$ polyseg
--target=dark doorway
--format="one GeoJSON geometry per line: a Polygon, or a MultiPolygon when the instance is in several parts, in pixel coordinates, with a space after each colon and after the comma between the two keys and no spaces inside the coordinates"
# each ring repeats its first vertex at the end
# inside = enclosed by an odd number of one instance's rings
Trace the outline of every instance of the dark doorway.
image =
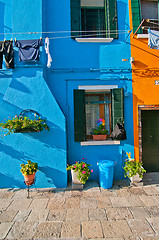
{"type": "Polygon", "coordinates": [[[143,165],[147,172],[159,172],[159,110],[142,110],[141,113],[142,133],[142,157],[143,165]]]}

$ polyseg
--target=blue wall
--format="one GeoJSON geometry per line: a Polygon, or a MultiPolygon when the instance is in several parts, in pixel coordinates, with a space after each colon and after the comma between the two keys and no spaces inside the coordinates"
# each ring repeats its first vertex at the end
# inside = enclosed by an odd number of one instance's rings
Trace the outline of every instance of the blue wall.
{"type": "Polygon", "coordinates": [[[130,59],[130,47],[128,33],[129,27],[128,0],[117,1],[119,38],[109,43],[79,43],[70,38],[71,23],[70,14],[70,1],[61,0],[59,5],[59,0],[11,0],[0,0],[0,12],[4,21],[0,23],[0,33],[9,32],[19,33],[28,32],[53,32],[55,33],[32,34],[0,35],[0,40],[13,38],[22,39],[32,39],[42,37],[50,37],[50,52],[53,60],[51,68],[47,70],[46,63],[46,55],[43,47],[41,47],[40,62],[35,64],[31,63],[18,63],[18,49],[15,48],[15,70],[0,70],[0,89],[1,93],[0,98],[1,111],[0,120],[2,121],[9,116],[13,117],[15,114],[19,114],[22,110],[30,108],[39,112],[42,116],[47,118],[48,124],[51,129],[49,133],[45,130],[39,133],[15,134],[5,137],[0,140],[0,179],[2,179],[0,187],[24,187],[23,178],[20,172],[20,164],[30,159],[39,163],[40,170],[37,174],[36,187],[66,187],[67,181],[66,163],[73,163],[83,158],[87,158],[87,162],[92,164],[94,170],[91,179],[98,179],[98,173],[97,162],[101,159],[111,159],[117,162],[115,169],[115,179],[122,179],[123,175],[122,162],[125,158],[125,151],[133,152],[133,134],[132,81],[130,59]],[[120,145],[90,146],[82,146],[78,143],[74,143],[74,130],[73,89],[78,89],[78,85],[117,85],[124,88],[125,127],[127,132],[127,140],[121,141],[120,145]],[[126,62],[121,60],[126,58],[126,62]]]}
{"type": "MultiPolygon", "coordinates": [[[[22,188],[25,187],[22,174],[20,172],[20,163],[26,163],[28,159],[37,162],[39,166],[39,170],[37,173],[36,187],[66,187],[67,183],[66,160],[67,162],[66,147],[66,121],[63,113],[46,82],[46,70],[44,67],[44,48],[41,46],[40,61],[37,63],[30,63],[24,62],[20,63],[18,60],[18,49],[14,47],[15,55],[15,70],[6,70],[5,67],[0,71],[0,99],[1,111],[0,120],[4,122],[4,120],[19,114],[23,109],[32,109],[36,111],[41,115],[47,119],[47,123],[50,128],[49,132],[45,130],[39,133],[15,133],[0,139],[0,187],[18,187],[22,188]]],[[[25,33],[26,32],[43,32],[42,13],[42,0],[22,0],[13,0],[11,5],[9,1],[0,1],[0,3],[3,7],[4,22],[0,26],[1,32],[25,33]]],[[[4,36],[8,40],[15,37],[19,40],[40,38],[43,34],[18,34],[10,35],[4,34],[1,38],[2,41],[4,36]]]]}
{"type": "Polygon", "coordinates": [[[86,157],[88,163],[92,164],[94,170],[91,179],[98,179],[98,171],[97,162],[101,159],[110,159],[116,162],[115,171],[115,179],[123,179],[123,161],[126,157],[126,152],[134,152],[133,127],[133,115],[132,80],[130,59],[129,24],[129,15],[128,0],[117,1],[119,38],[109,43],[80,43],[70,38],[71,21],[70,16],[70,6],[69,1],[62,0],[60,5],[58,0],[46,0],[46,31],[57,31],[55,34],[49,34],[49,37],[55,39],[50,40],[51,46],[50,44],[52,59],[53,57],[52,68],[48,72],[47,82],[63,111],[67,120],[68,163],[73,163],[86,157]],[[82,146],[78,143],[74,142],[74,128],[73,89],[78,89],[78,85],[118,85],[118,87],[124,88],[124,95],[125,126],[127,134],[127,140],[121,141],[120,145],[92,146],[82,146]],[[66,33],[59,33],[58,31],[66,31],[66,33]]]}

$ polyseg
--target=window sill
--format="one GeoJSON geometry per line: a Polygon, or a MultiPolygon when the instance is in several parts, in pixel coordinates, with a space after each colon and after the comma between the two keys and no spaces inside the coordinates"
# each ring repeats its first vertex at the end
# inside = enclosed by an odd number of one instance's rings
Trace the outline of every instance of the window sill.
{"type": "Polygon", "coordinates": [[[120,145],[120,141],[119,140],[117,141],[111,140],[107,140],[105,141],[89,141],[81,142],[81,146],[88,146],[103,145],[120,145]]]}
{"type": "Polygon", "coordinates": [[[137,38],[148,38],[148,34],[137,34],[137,38]]]}
{"type": "Polygon", "coordinates": [[[87,42],[102,43],[108,43],[113,41],[113,38],[76,38],[74,39],[78,42],[87,42]]]}

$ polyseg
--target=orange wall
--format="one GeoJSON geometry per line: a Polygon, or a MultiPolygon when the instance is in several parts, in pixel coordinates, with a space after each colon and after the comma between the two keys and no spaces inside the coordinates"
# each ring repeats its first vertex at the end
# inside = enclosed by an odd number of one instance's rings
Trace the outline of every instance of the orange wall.
{"type": "MultiPolygon", "coordinates": [[[[135,157],[138,158],[139,156],[138,123],[138,105],[159,105],[159,85],[155,85],[155,80],[159,80],[159,50],[150,49],[148,46],[148,39],[138,39],[136,34],[133,39],[133,33],[131,33],[131,39],[130,37],[131,47],[131,56],[134,57],[134,61],[132,65],[132,81],[133,93],[133,97],[134,129],[134,141],[135,157]]],[[[129,4],[130,10],[129,8],[130,16],[130,29],[133,29],[132,26],[131,1],[132,0],[129,0],[129,4]]]]}

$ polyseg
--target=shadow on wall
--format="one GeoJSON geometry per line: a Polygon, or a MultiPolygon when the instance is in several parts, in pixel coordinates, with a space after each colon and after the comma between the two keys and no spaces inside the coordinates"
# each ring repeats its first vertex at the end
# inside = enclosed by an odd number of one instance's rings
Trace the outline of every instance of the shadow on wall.
{"type": "Polygon", "coordinates": [[[14,177],[10,176],[6,174],[5,175],[1,173],[0,174],[0,179],[3,184],[3,188],[16,188],[14,187],[23,188],[24,186],[24,185],[23,181],[15,180],[14,177]]]}
{"type": "Polygon", "coordinates": [[[39,171],[43,172],[44,173],[46,178],[48,179],[48,183],[55,186],[57,188],[63,188],[63,182],[65,182],[66,174],[66,172],[63,172],[54,168],[53,168],[46,166],[44,167],[39,167],[39,171]]]}
{"type": "Polygon", "coordinates": [[[7,155],[11,156],[11,157],[19,160],[24,163],[26,161],[29,159],[31,160],[32,158],[33,157],[29,155],[29,154],[21,152],[16,150],[10,146],[6,145],[6,144],[1,142],[0,145],[0,152],[2,152],[6,154],[7,155]]]}
{"type": "MultiPolygon", "coordinates": [[[[4,33],[4,14],[5,4],[1,2],[0,3],[0,15],[1,19],[0,24],[0,32],[3,33],[4,33]]],[[[4,39],[4,35],[1,35],[0,38],[3,39],[4,39]]]]}

